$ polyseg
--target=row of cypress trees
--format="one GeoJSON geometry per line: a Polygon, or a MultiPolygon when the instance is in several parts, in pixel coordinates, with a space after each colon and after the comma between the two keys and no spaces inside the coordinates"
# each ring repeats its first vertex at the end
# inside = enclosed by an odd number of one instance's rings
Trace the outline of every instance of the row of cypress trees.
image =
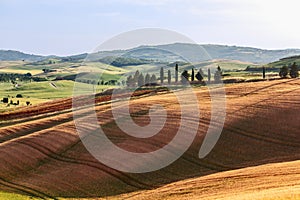
{"type": "MultiPolygon", "coordinates": [[[[133,76],[131,75],[128,77],[126,82],[128,87],[129,86],[133,86],[138,85],[138,86],[149,85],[157,84],[157,80],[160,80],[159,81],[162,86],[165,82],[165,78],[164,69],[162,66],[160,69],[160,75],[159,79],[156,78],[155,74],[151,75],[147,73],[145,76],[137,70],[133,76]]],[[[180,83],[184,84],[188,83],[189,81],[193,81],[192,82],[196,80],[201,82],[204,78],[204,74],[201,68],[199,70],[196,74],[194,68],[192,68],[192,72],[190,75],[187,70],[184,70],[181,74],[181,78],[180,83]]],[[[214,77],[214,81],[217,82],[221,81],[222,77],[222,71],[219,65],[217,69],[215,72],[214,77]]],[[[175,66],[175,83],[176,85],[179,81],[179,67],[177,63],[175,66]]],[[[171,85],[172,81],[172,76],[170,68],[167,72],[167,84],[171,85]]],[[[208,82],[210,82],[212,77],[210,68],[209,70],[208,68],[207,75],[208,82]]]]}

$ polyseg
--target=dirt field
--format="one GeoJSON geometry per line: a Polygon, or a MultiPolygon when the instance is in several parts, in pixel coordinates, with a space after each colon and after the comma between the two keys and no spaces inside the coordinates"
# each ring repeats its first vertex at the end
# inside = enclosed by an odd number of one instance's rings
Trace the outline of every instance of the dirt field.
{"type": "MultiPolygon", "coordinates": [[[[220,139],[211,153],[203,159],[198,159],[198,153],[210,121],[210,98],[207,90],[203,88],[198,88],[194,90],[198,97],[201,115],[199,119],[190,118],[190,123],[200,123],[197,135],[192,145],[184,155],[170,166],[157,171],[141,174],[123,173],[103,165],[88,153],[78,137],[74,124],[71,109],[71,100],[67,99],[32,107],[31,110],[22,110],[14,112],[0,114],[0,160],[0,190],[44,197],[75,197],[89,198],[115,196],[122,194],[126,197],[150,199],[161,198],[189,199],[193,197],[236,199],[245,198],[251,199],[260,198],[272,199],[270,195],[276,195],[285,199],[287,191],[299,198],[300,184],[298,180],[300,172],[297,168],[300,158],[300,136],[299,132],[300,106],[300,80],[283,80],[238,84],[226,86],[227,104],[227,114],[224,128],[220,139]],[[236,171],[228,171],[234,169],[241,169],[236,171]],[[242,169],[253,166],[259,167],[242,169]]],[[[176,97],[171,93],[162,92],[154,93],[146,92],[143,97],[134,98],[130,103],[130,109],[136,123],[143,125],[150,123],[147,111],[150,105],[159,103],[163,105],[169,116],[163,129],[155,136],[145,139],[137,139],[124,134],[116,125],[112,117],[110,104],[104,102],[111,99],[107,96],[99,97],[95,107],[99,121],[108,137],[115,144],[124,149],[136,152],[148,152],[156,150],[162,147],[172,140],[180,122],[179,106],[176,97]]],[[[191,112],[195,109],[193,105],[186,105],[191,112]]],[[[93,129],[92,125],[86,124],[86,129],[93,129]]],[[[81,112],[89,114],[88,109],[81,112]]],[[[130,162],[121,164],[130,166],[130,162]]]]}
{"type": "Polygon", "coordinates": [[[258,199],[267,199],[271,200],[282,199],[300,199],[300,161],[293,161],[291,162],[275,163],[229,171],[216,173],[211,175],[175,182],[153,190],[141,191],[112,197],[107,199],[123,199],[144,200],[167,199],[178,200],[187,199],[185,200],[194,199],[213,199],[232,200],[247,199],[251,200],[258,199]]]}

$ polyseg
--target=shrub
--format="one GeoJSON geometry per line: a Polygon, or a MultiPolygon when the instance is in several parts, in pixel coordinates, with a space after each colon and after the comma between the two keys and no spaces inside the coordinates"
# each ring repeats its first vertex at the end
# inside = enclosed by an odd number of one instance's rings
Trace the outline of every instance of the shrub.
{"type": "Polygon", "coordinates": [[[198,81],[202,81],[203,79],[203,72],[201,68],[200,68],[196,75],[196,78],[198,81]]]}
{"type": "Polygon", "coordinates": [[[285,65],[280,69],[279,76],[282,78],[286,78],[289,72],[289,70],[287,66],[285,65]]]}
{"type": "Polygon", "coordinates": [[[291,65],[290,74],[291,78],[295,78],[299,77],[299,70],[297,64],[294,62],[292,66],[291,65]]]}
{"type": "Polygon", "coordinates": [[[182,84],[186,84],[189,80],[190,75],[187,70],[183,70],[185,71],[181,74],[181,80],[182,84]]]}
{"type": "Polygon", "coordinates": [[[4,102],[2,103],[8,103],[9,101],[10,100],[6,97],[4,97],[2,101],[4,102]]]}

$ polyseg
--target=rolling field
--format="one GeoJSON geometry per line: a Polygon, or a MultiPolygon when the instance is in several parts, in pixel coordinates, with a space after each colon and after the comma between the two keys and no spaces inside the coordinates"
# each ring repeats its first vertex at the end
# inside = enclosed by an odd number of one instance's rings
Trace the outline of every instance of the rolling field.
{"type": "MultiPolygon", "coordinates": [[[[48,102],[56,99],[65,98],[69,98],[73,95],[74,81],[45,81],[41,82],[32,82],[20,83],[19,87],[15,88],[12,84],[8,83],[0,83],[0,99],[2,100],[3,97],[7,97],[15,103],[18,99],[21,104],[17,105],[9,105],[5,103],[0,102],[0,112],[8,111],[12,111],[26,106],[26,101],[29,101],[33,106],[37,105],[41,103],[48,102]],[[20,94],[24,97],[20,98],[16,98],[16,94],[20,94]]],[[[84,95],[86,90],[92,87],[91,85],[83,83],[77,83],[78,90],[81,90],[84,95]]],[[[98,92],[101,92],[107,89],[115,87],[114,86],[104,85],[96,85],[94,89],[98,92]]]]}
{"type": "Polygon", "coordinates": [[[275,163],[240,169],[217,173],[201,177],[184,180],[169,184],[153,190],[140,191],[108,198],[109,199],[118,199],[149,200],[164,199],[168,200],[195,199],[220,199],[224,200],[255,199],[275,200],[290,199],[300,199],[300,161],[292,161],[290,162],[275,163]]]}
{"type": "MultiPolygon", "coordinates": [[[[201,198],[212,199],[221,198],[226,199],[274,199],[299,198],[300,189],[299,174],[300,146],[299,123],[300,103],[300,79],[287,79],[282,80],[227,85],[225,89],[227,97],[226,118],[225,125],[220,139],[215,147],[209,155],[203,159],[198,159],[198,153],[208,128],[211,115],[210,111],[211,99],[206,88],[193,88],[198,98],[201,115],[199,119],[189,118],[189,125],[199,123],[199,128],[194,142],[182,157],[169,166],[160,170],[143,174],[125,173],[112,169],[97,161],[84,147],[76,132],[71,109],[72,102],[69,98],[6,113],[0,113],[0,159],[4,162],[0,162],[0,191],[9,192],[47,198],[102,198],[131,199],[197,199],[201,198]]],[[[167,111],[168,117],[164,127],[157,135],[146,139],[137,139],[123,133],[117,126],[113,118],[108,95],[97,96],[95,108],[99,123],[109,139],[116,145],[126,150],[134,152],[149,152],[159,149],[167,144],[174,138],[180,123],[180,107],[174,94],[164,91],[144,91],[136,95],[130,102],[130,108],[134,121],[140,125],[147,125],[150,121],[148,114],[149,107],[154,104],[162,104],[167,111]]],[[[92,110],[88,108],[79,110],[88,120],[92,110]]],[[[81,124],[92,133],[95,129],[94,124],[81,124]]],[[[119,107],[124,106],[122,92],[118,97],[119,107]]],[[[192,105],[185,105],[186,109],[192,111],[196,108],[192,105]]],[[[93,134],[87,134],[86,139],[93,139],[93,134]]],[[[120,164],[131,167],[130,161],[120,164]]],[[[159,116],[161,112],[157,111],[153,114],[159,116]]],[[[158,162],[166,158],[160,157],[158,162]]],[[[182,90],[183,95],[188,91],[182,90]]]]}

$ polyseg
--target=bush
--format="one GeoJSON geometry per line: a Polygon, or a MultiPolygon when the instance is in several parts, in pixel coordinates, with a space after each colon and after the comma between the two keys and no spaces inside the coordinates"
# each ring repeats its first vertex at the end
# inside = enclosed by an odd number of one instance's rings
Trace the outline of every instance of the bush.
{"type": "Polygon", "coordinates": [[[190,75],[187,70],[183,70],[185,71],[181,74],[181,80],[182,84],[187,84],[189,80],[190,75]]]}
{"type": "Polygon", "coordinates": [[[22,94],[18,94],[17,93],[16,98],[23,98],[22,94]]]}
{"type": "Polygon", "coordinates": [[[279,76],[282,78],[286,78],[289,72],[289,70],[287,66],[285,65],[280,69],[279,76]]]}
{"type": "Polygon", "coordinates": [[[296,65],[295,61],[291,67],[290,74],[291,78],[295,78],[299,77],[299,70],[297,64],[296,65]]]}
{"type": "Polygon", "coordinates": [[[4,97],[2,101],[4,102],[2,103],[8,103],[9,101],[10,100],[6,97],[4,97]]]}

